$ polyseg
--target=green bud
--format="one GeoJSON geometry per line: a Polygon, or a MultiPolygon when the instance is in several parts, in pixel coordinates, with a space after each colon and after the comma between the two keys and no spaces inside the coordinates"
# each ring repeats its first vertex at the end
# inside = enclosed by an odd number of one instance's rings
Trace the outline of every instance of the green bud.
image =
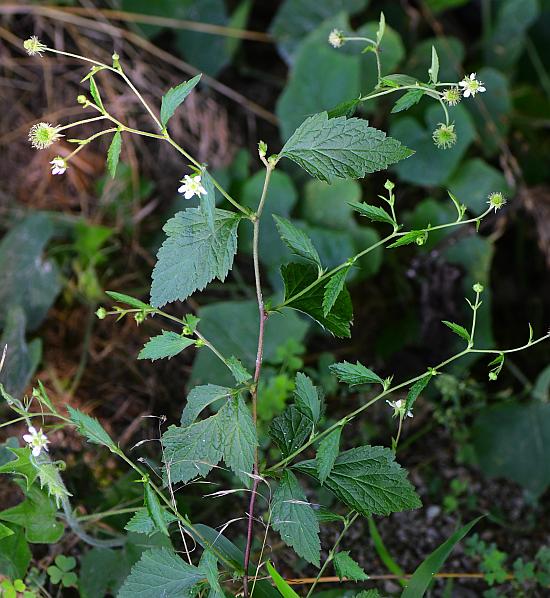
{"type": "Polygon", "coordinates": [[[134,318],[137,324],[138,325],[139,325],[144,321],[146,317],[146,313],[144,311],[140,311],[140,312],[135,313],[134,318]]]}
{"type": "Polygon", "coordinates": [[[264,158],[266,156],[267,152],[267,144],[263,141],[259,141],[258,146],[258,151],[260,158],[264,158]]]}
{"type": "Polygon", "coordinates": [[[395,183],[394,183],[388,179],[385,183],[384,186],[385,189],[391,192],[395,187],[395,183]]]}
{"type": "Polygon", "coordinates": [[[98,311],[94,312],[98,319],[103,320],[107,316],[107,312],[105,308],[101,307],[96,310],[98,311]]]}
{"type": "Polygon", "coordinates": [[[80,94],[80,95],[77,96],[77,102],[80,104],[86,104],[88,101],[85,95],[80,94]]]}
{"type": "Polygon", "coordinates": [[[484,289],[483,285],[479,283],[475,283],[473,286],[474,293],[475,292],[479,294],[482,293],[484,289]]]}

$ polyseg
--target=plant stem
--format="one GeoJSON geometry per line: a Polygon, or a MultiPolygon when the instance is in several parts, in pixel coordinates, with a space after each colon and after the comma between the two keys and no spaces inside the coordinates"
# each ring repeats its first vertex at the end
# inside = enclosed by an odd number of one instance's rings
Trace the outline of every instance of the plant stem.
{"type": "Polygon", "coordinates": [[[312,594],[315,588],[322,576],[326,568],[333,559],[337,549],[341,541],[351,526],[355,521],[359,515],[358,513],[352,511],[345,520],[343,529],[338,537],[329,553],[327,558],[321,567],[316,578],[310,588],[305,598],[309,598],[312,594]],[[350,517],[351,513],[354,514],[350,517]]]}
{"type": "MultiPolygon", "coordinates": [[[[257,426],[257,406],[258,388],[263,358],[265,325],[268,315],[265,309],[261,284],[261,279],[259,259],[259,241],[261,217],[267,196],[267,192],[274,167],[269,161],[266,165],[266,173],[259,203],[253,222],[253,258],[256,294],[259,314],[259,329],[255,369],[251,393],[252,407],[252,416],[255,428],[257,426]]],[[[248,578],[250,558],[253,535],[253,523],[255,502],[259,480],[258,449],[256,446],[254,461],[254,476],[248,511],[248,525],[244,564],[245,571],[243,581],[244,598],[248,598],[249,594],[248,585],[248,578]]]]}

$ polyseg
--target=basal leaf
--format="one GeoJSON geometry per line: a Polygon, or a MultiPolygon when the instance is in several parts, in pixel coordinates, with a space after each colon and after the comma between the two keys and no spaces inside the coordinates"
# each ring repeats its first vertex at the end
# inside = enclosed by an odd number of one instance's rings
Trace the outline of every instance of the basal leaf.
{"type": "Polygon", "coordinates": [[[273,214],[280,237],[288,247],[292,253],[315,265],[320,269],[322,268],[320,257],[311,240],[307,234],[293,224],[288,220],[273,214]]]}
{"type": "Polygon", "coordinates": [[[342,289],[328,315],[324,316],[323,303],[327,281],[323,281],[295,299],[290,299],[316,282],[318,273],[315,267],[305,264],[292,263],[280,267],[285,287],[285,301],[288,301],[288,307],[301,311],[316,320],[319,324],[337,337],[350,337],[350,326],[353,316],[353,310],[350,295],[346,288],[342,289]]]}
{"type": "MultiPolygon", "coordinates": [[[[363,515],[387,515],[391,513],[421,507],[421,502],[412,485],[407,479],[407,472],[396,463],[394,453],[389,449],[382,447],[363,446],[340,453],[324,485],[343,502],[363,515]]],[[[318,479],[316,461],[306,461],[293,466],[298,470],[318,479]]]]}
{"type": "Polygon", "coordinates": [[[370,578],[369,577],[356,561],[349,556],[349,551],[342,551],[335,554],[333,562],[336,572],[340,580],[346,579],[353,581],[364,581],[370,578]]]}
{"type": "Polygon", "coordinates": [[[98,420],[70,406],[67,406],[71,421],[77,426],[79,433],[86,437],[91,442],[105,446],[113,452],[117,448],[115,444],[98,420]]]}
{"type": "Polygon", "coordinates": [[[358,361],[354,364],[344,361],[345,362],[336,363],[329,366],[330,371],[337,376],[340,382],[348,384],[350,386],[378,383],[383,385],[384,382],[378,375],[358,361]]]}
{"type": "Polygon", "coordinates": [[[281,157],[286,157],[294,161],[311,175],[319,179],[329,182],[335,178],[361,178],[370,173],[385,169],[390,165],[410,156],[413,152],[394,139],[386,136],[383,132],[368,126],[367,122],[361,119],[340,117],[329,119],[327,112],[322,112],[309,118],[300,126],[286,143],[281,152],[281,157]]]}
{"type": "Polygon", "coordinates": [[[391,111],[391,113],[396,113],[404,111],[409,109],[414,105],[418,103],[424,94],[424,91],[421,89],[412,89],[409,90],[397,100],[394,106],[391,111]]]}
{"type": "Polygon", "coordinates": [[[161,106],[160,119],[163,126],[166,126],[168,120],[172,117],[176,110],[199,82],[202,74],[198,74],[190,80],[186,81],[175,87],[170,89],[162,98],[161,106]]]}
{"type": "Polygon", "coordinates": [[[315,424],[318,422],[321,414],[321,402],[318,388],[314,386],[310,378],[301,372],[297,372],[295,380],[295,388],[294,392],[295,398],[295,404],[298,410],[315,424]]]}
{"type": "Polygon", "coordinates": [[[339,296],[344,289],[345,281],[351,266],[343,268],[330,277],[329,281],[325,286],[322,305],[324,318],[326,318],[334,306],[339,296]]]}
{"type": "Polygon", "coordinates": [[[109,172],[112,178],[115,177],[120,155],[122,144],[122,137],[121,132],[117,129],[113,137],[107,153],[107,164],[109,172]]]}
{"type": "Polygon", "coordinates": [[[444,324],[456,334],[462,338],[468,343],[469,343],[471,339],[470,334],[465,328],[455,323],[447,321],[443,321],[443,325],[444,324]]]}
{"type": "Polygon", "coordinates": [[[278,532],[285,543],[293,548],[298,555],[318,567],[320,563],[320,552],[319,525],[314,512],[296,478],[291,471],[286,470],[273,496],[272,509],[272,527],[278,532]]]}
{"type": "Polygon", "coordinates": [[[342,427],[338,427],[321,440],[317,449],[316,460],[316,465],[320,484],[323,485],[330,473],[339,453],[340,439],[342,427]]]}
{"type": "MultiPolygon", "coordinates": [[[[150,536],[157,532],[158,528],[155,524],[148,512],[147,508],[144,507],[137,510],[130,520],[126,524],[124,528],[126,531],[143,534],[150,536]]],[[[162,514],[165,526],[167,526],[171,523],[177,521],[177,517],[165,509],[162,509],[162,514]]]]}
{"type": "Polygon", "coordinates": [[[401,598],[422,598],[433,580],[435,574],[438,573],[454,548],[470,531],[482,517],[478,517],[458,530],[447,540],[428,556],[415,571],[406,586],[401,598]]]}
{"type": "Polygon", "coordinates": [[[225,210],[215,209],[214,230],[209,226],[207,217],[200,208],[190,208],[179,213],[168,221],[164,227],[167,237],[157,255],[158,260],[154,268],[151,292],[151,303],[153,307],[160,307],[171,301],[184,300],[195,291],[203,289],[214,278],[224,280],[232,265],[237,246],[237,227],[241,216],[225,210]]]}
{"type": "Polygon", "coordinates": [[[151,338],[144,346],[138,355],[138,359],[149,359],[153,361],[163,358],[171,358],[178,354],[186,348],[195,344],[195,340],[171,331],[162,331],[161,334],[151,338]]]}
{"type": "Polygon", "coordinates": [[[153,596],[178,598],[193,595],[189,592],[204,577],[204,573],[199,569],[185,562],[171,550],[164,548],[156,548],[145,552],[140,559],[134,566],[119,592],[116,598],[152,598],[153,596]]]}
{"type": "Polygon", "coordinates": [[[187,396],[187,401],[182,413],[180,422],[182,426],[188,426],[195,422],[197,417],[207,406],[216,401],[222,399],[228,399],[231,395],[231,389],[226,387],[211,384],[194,387],[187,396]]]}
{"type": "Polygon", "coordinates": [[[269,427],[269,435],[279,447],[283,456],[286,457],[299,448],[305,443],[310,435],[313,428],[313,422],[306,417],[303,416],[293,404],[285,409],[283,413],[273,419],[269,427]]]}
{"type": "Polygon", "coordinates": [[[373,206],[362,202],[361,203],[355,202],[349,202],[353,209],[357,211],[361,216],[365,216],[372,221],[375,221],[387,223],[393,226],[396,224],[392,216],[388,213],[382,208],[377,206],[373,206]]]}

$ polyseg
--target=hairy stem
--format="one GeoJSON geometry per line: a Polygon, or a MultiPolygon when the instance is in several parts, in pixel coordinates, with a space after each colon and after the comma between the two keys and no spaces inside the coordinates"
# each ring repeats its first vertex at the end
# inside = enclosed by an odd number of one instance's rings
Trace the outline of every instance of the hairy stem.
{"type": "MultiPolygon", "coordinates": [[[[253,222],[253,259],[256,293],[259,315],[259,328],[257,350],[253,385],[251,393],[252,407],[252,415],[255,427],[257,424],[257,408],[258,388],[263,359],[265,325],[268,315],[265,309],[261,284],[259,257],[259,241],[261,217],[266,199],[271,176],[274,167],[269,163],[267,163],[264,183],[259,203],[253,222]]],[[[245,572],[243,582],[244,597],[249,597],[248,584],[248,576],[253,533],[253,523],[255,502],[259,480],[258,451],[256,446],[253,471],[254,476],[248,511],[248,525],[244,564],[245,572]]]]}

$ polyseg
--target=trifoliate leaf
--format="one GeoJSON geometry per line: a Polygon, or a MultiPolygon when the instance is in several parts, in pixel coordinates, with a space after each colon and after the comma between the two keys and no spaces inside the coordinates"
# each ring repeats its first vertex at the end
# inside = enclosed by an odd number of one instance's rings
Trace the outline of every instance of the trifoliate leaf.
{"type": "MultiPolygon", "coordinates": [[[[343,502],[363,515],[387,515],[391,513],[421,507],[421,502],[412,485],[407,479],[407,472],[396,463],[394,453],[389,449],[382,447],[363,446],[343,452],[339,455],[324,485],[343,502]]],[[[319,479],[315,460],[297,463],[294,468],[313,477],[319,479]]]]}
{"type": "Polygon", "coordinates": [[[164,514],[164,510],[161,506],[158,497],[148,482],[144,483],[144,499],[147,512],[153,522],[156,529],[164,534],[164,535],[169,537],[169,533],[164,514]]]}
{"type": "Polygon", "coordinates": [[[396,224],[392,216],[386,212],[383,208],[364,203],[365,202],[349,202],[349,206],[350,205],[362,216],[366,217],[372,221],[382,222],[390,224],[393,226],[396,224]]]}
{"type": "Polygon", "coordinates": [[[166,126],[168,120],[172,117],[176,110],[198,83],[201,77],[201,73],[192,78],[171,89],[162,97],[160,119],[163,126],[166,126]]]}
{"type": "Polygon", "coordinates": [[[315,424],[318,422],[321,414],[321,401],[319,395],[319,390],[313,384],[310,378],[301,372],[297,372],[295,380],[295,388],[294,392],[295,396],[295,404],[298,410],[315,424]]]}
{"type": "Polygon", "coordinates": [[[320,484],[323,485],[331,471],[339,452],[340,439],[342,427],[338,427],[325,437],[320,443],[317,450],[316,459],[316,465],[320,484]]]}
{"type": "Polygon", "coordinates": [[[322,327],[338,337],[350,337],[350,325],[353,318],[353,309],[350,295],[346,288],[342,289],[328,315],[325,317],[322,305],[327,283],[325,280],[318,284],[314,284],[318,277],[318,272],[315,267],[305,264],[292,263],[280,267],[285,287],[285,301],[288,307],[298,310],[308,315],[318,322],[322,327]],[[295,299],[291,299],[311,285],[315,285],[295,299]]]}
{"type": "Polygon", "coordinates": [[[427,231],[421,230],[415,230],[406,233],[400,236],[398,240],[387,246],[387,248],[395,248],[415,243],[419,245],[423,245],[427,239],[428,235],[427,231]]]}
{"type": "Polygon", "coordinates": [[[378,375],[358,361],[354,364],[344,361],[345,362],[336,363],[329,366],[330,371],[337,376],[340,382],[348,384],[350,386],[378,383],[383,385],[384,382],[378,375]]]}
{"type": "Polygon", "coordinates": [[[232,397],[219,412],[224,461],[246,486],[252,479],[246,474],[252,472],[256,447],[258,443],[255,426],[248,408],[241,397],[232,397]]]}
{"type": "Polygon", "coordinates": [[[164,548],[155,548],[144,553],[141,558],[133,567],[128,577],[117,595],[117,598],[150,598],[154,596],[177,597],[191,596],[191,589],[204,577],[204,573],[199,569],[185,562],[171,550],[164,548]]]}
{"type": "Polygon", "coordinates": [[[140,300],[125,294],[117,292],[111,291],[105,291],[108,296],[117,302],[126,304],[133,308],[139,309],[150,310],[152,309],[150,305],[140,300]]]}
{"type": "Polygon", "coordinates": [[[288,247],[292,253],[312,263],[321,269],[321,264],[320,257],[311,240],[304,231],[298,228],[288,220],[277,215],[273,215],[280,236],[282,240],[288,247]]]}
{"type": "Polygon", "coordinates": [[[349,556],[349,551],[345,551],[339,552],[334,556],[333,562],[335,570],[340,580],[346,579],[353,581],[364,581],[370,578],[369,577],[356,561],[349,556]]]}
{"type": "Polygon", "coordinates": [[[171,331],[162,331],[161,334],[151,338],[144,346],[138,355],[138,359],[149,359],[153,361],[163,358],[169,358],[173,357],[191,345],[195,344],[194,340],[171,331]]]}
{"type": "Polygon", "coordinates": [[[121,132],[117,130],[113,137],[107,153],[107,166],[110,174],[113,179],[115,177],[120,155],[122,143],[122,137],[121,132]]]}
{"type": "Polygon", "coordinates": [[[283,413],[272,420],[268,431],[269,435],[279,447],[283,456],[285,458],[304,444],[310,435],[313,428],[313,422],[305,417],[293,404],[285,409],[283,413]]]}
{"type": "Polygon", "coordinates": [[[113,452],[117,448],[115,444],[98,420],[70,406],[67,406],[71,421],[77,426],[79,433],[86,437],[91,442],[105,446],[113,452]]]}
{"type": "Polygon", "coordinates": [[[286,544],[294,549],[297,554],[309,562],[319,567],[320,563],[320,552],[319,525],[314,512],[296,478],[291,471],[285,470],[279,485],[274,493],[272,505],[272,528],[279,532],[281,538],[286,544]]]}
{"type": "Polygon", "coordinates": [[[340,294],[344,288],[346,278],[351,266],[348,266],[340,270],[333,275],[325,286],[322,305],[324,318],[326,318],[334,306],[340,294]]]}
{"type": "Polygon", "coordinates": [[[471,339],[470,334],[465,328],[455,323],[447,321],[441,321],[456,334],[469,343],[471,339]]]}
{"type": "Polygon", "coordinates": [[[430,382],[433,376],[430,372],[426,375],[418,380],[411,386],[407,395],[406,400],[405,413],[412,409],[415,402],[418,397],[424,390],[430,382]]]}
{"type": "Polygon", "coordinates": [[[418,103],[424,94],[424,91],[421,89],[411,89],[398,99],[395,104],[390,113],[396,113],[407,110],[414,105],[418,103]]]}
{"type": "Polygon", "coordinates": [[[103,111],[105,110],[102,101],[98,87],[93,76],[89,77],[90,92],[91,96],[97,106],[103,111]]]}
{"type": "Polygon", "coordinates": [[[158,260],[154,268],[151,292],[151,303],[153,307],[160,307],[171,301],[184,300],[195,291],[203,289],[214,278],[224,280],[232,265],[237,246],[237,227],[241,216],[225,210],[215,209],[214,230],[210,228],[207,217],[200,208],[190,208],[177,214],[167,222],[163,230],[167,233],[167,238],[160,249],[157,256],[158,260]]]}
{"type": "Polygon", "coordinates": [[[187,396],[187,402],[182,412],[180,421],[182,426],[188,426],[192,424],[200,413],[209,405],[214,402],[221,399],[228,399],[231,395],[231,389],[224,387],[211,384],[194,387],[187,396]]]}
{"type": "Polygon", "coordinates": [[[413,152],[394,139],[386,136],[383,132],[368,126],[367,121],[355,118],[338,117],[329,119],[327,112],[322,112],[307,119],[294,133],[282,149],[280,156],[291,159],[313,176],[328,183],[336,177],[345,178],[362,178],[366,174],[385,169],[390,165],[410,156],[413,152]]]}
{"type": "MultiPolygon", "coordinates": [[[[124,528],[126,531],[143,534],[152,535],[158,531],[158,529],[148,512],[147,508],[144,507],[137,510],[130,520],[126,524],[124,528]]],[[[177,521],[177,517],[165,509],[162,509],[162,514],[165,526],[167,526],[171,523],[177,521]]]]}

